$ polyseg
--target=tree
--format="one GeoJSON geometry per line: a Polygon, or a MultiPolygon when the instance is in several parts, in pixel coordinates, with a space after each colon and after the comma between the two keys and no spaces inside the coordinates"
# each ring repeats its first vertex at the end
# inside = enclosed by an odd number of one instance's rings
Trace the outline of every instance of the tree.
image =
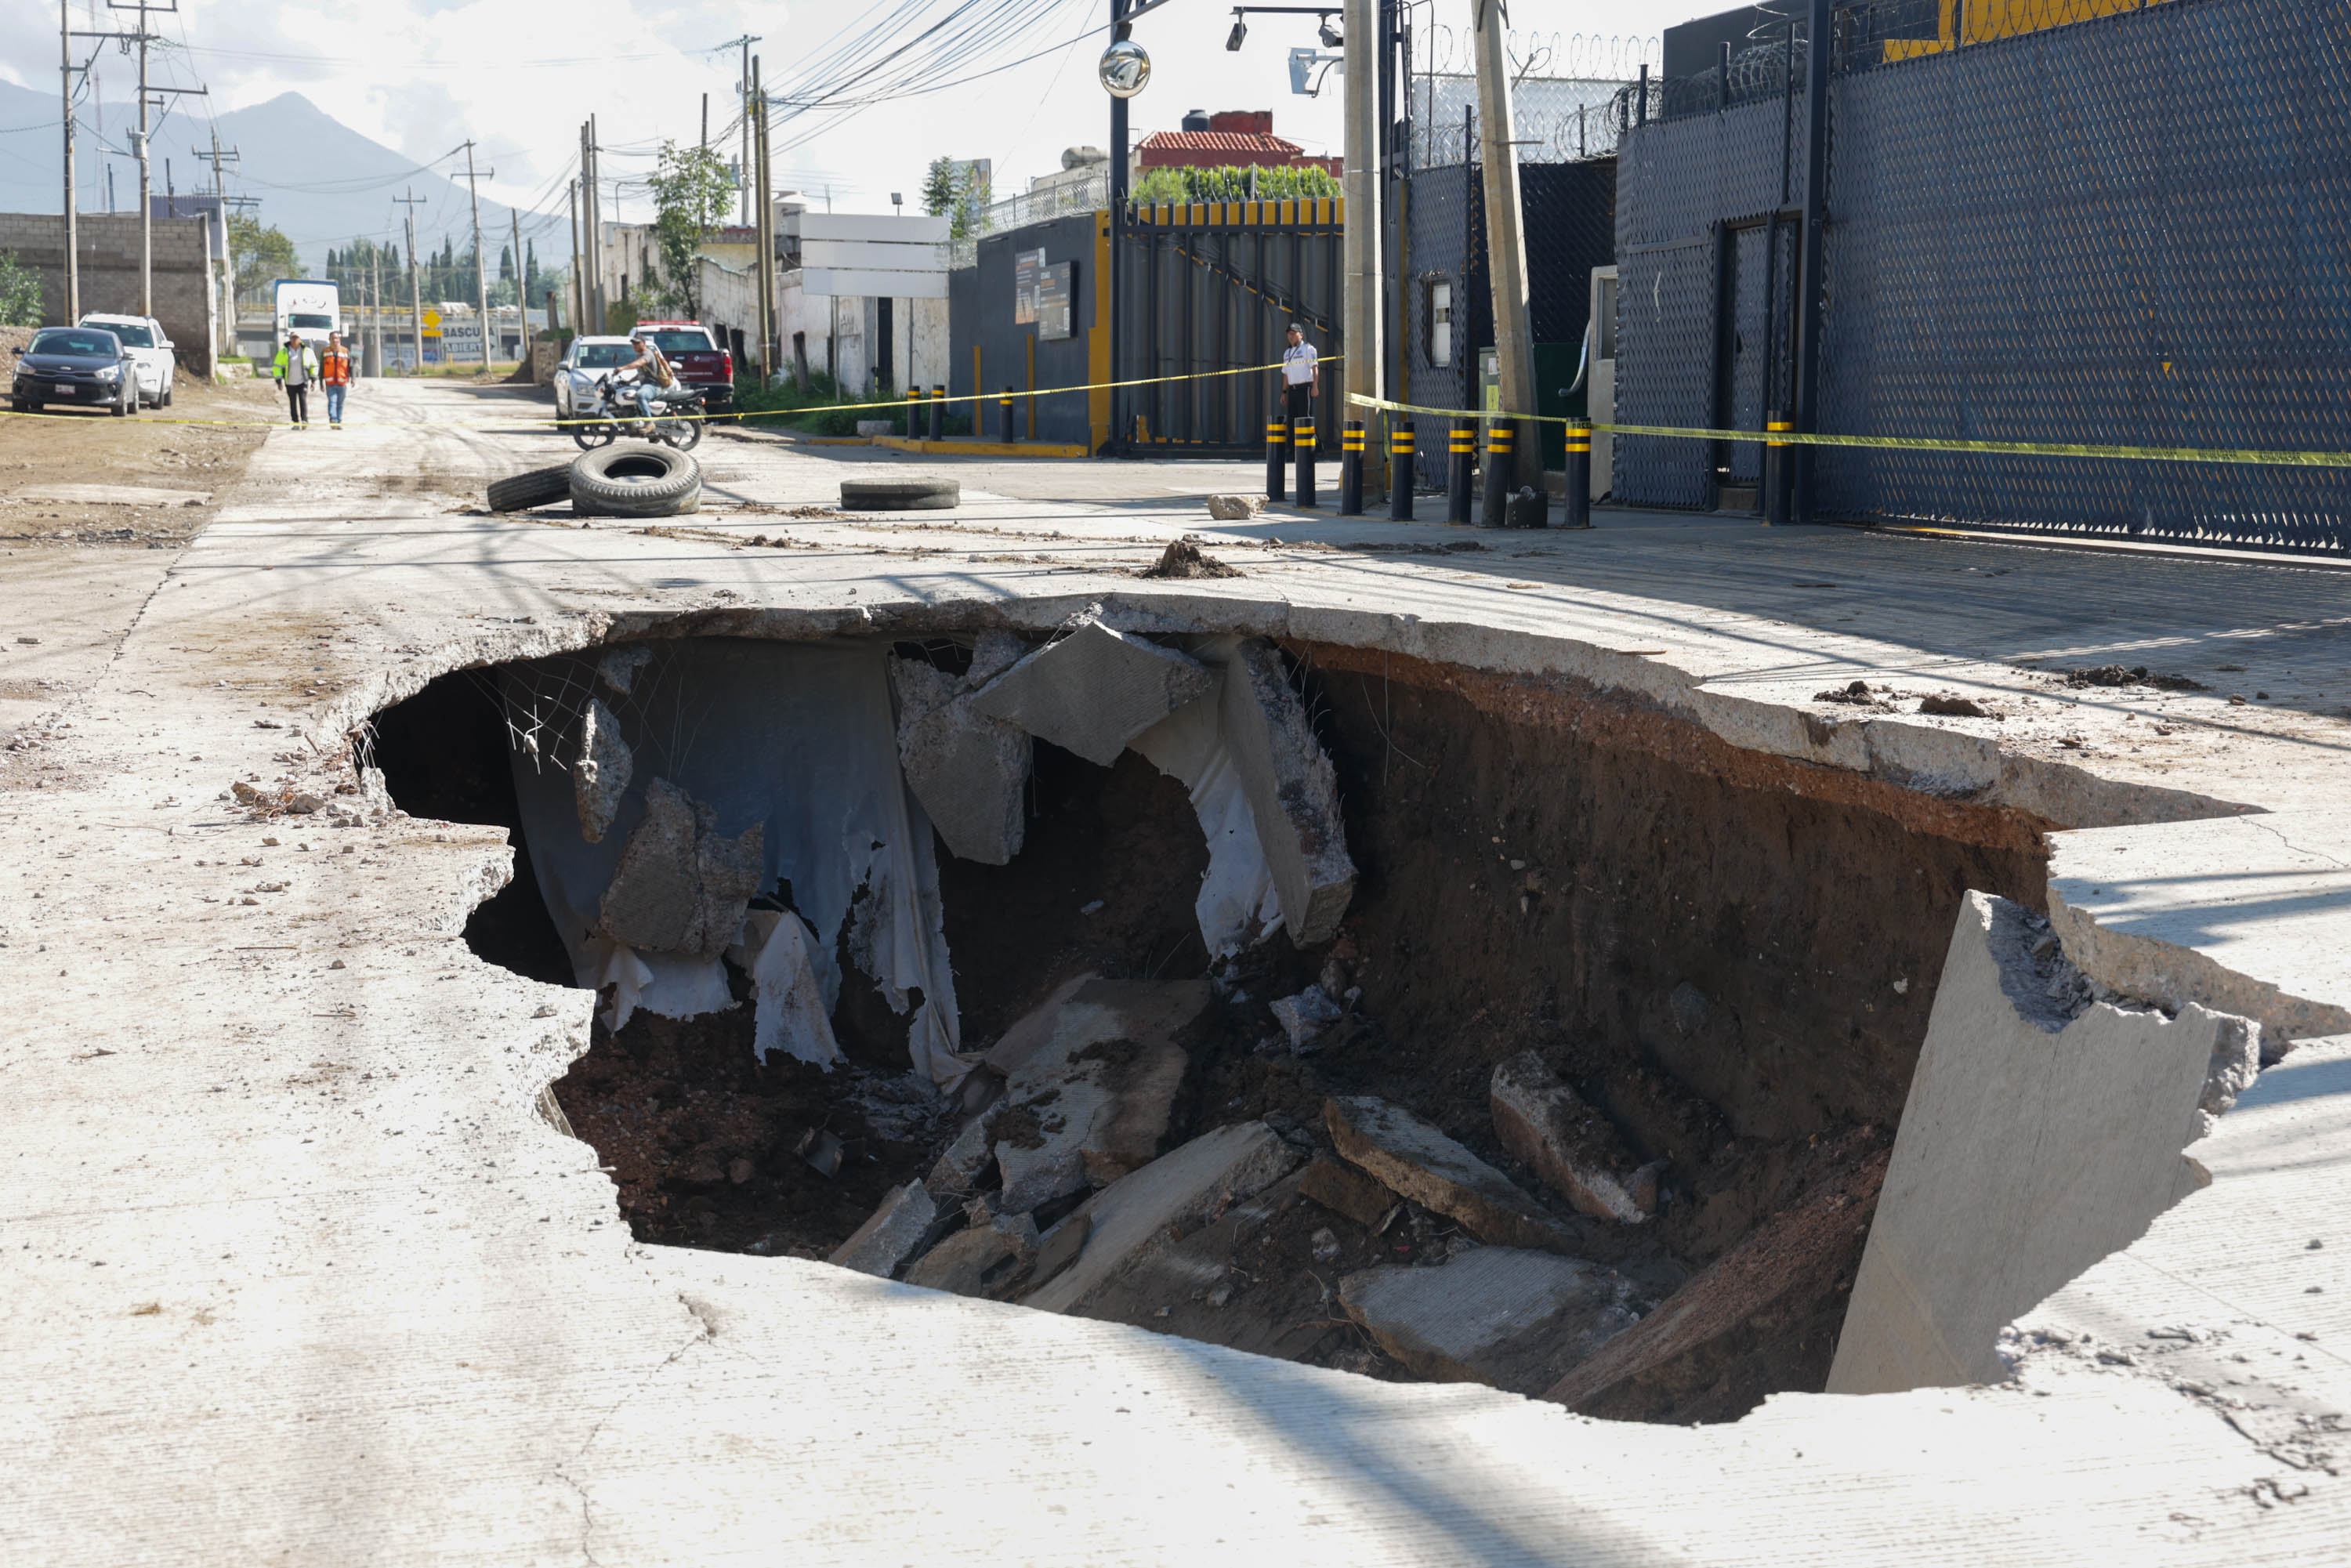
{"type": "Polygon", "coordinates": [[[275,226],[266,226],[244,213],[233,213],[228,220],[230,247],[236,293],[241,297],[257,296],[274,279],[297,275],[300,267],[293,243],[275,226]]]}
{"type": "Polygon", "coordinates": [[[22,266],[13,252],[0,252],[0,325],[24,327],[40,326],[44,315],[41,281],[37,271],[22,266]]]}
{"type": "Polygon", "coordinates": [[[648,183],[655,208],[654,236],[661,274],[644,278],[645,293],[662,306],[692,319],[701,316],[699,248],[730,207],[736,190],[727,164],[709,147],[664,140],[648,183]]]}
{"type": "Polygon", "coordinates": [[[981,213],[989,195],[977,162],[956,161],[943,156],[934,159],[926,170],[921,191],[925,214],[951,217],[950,237],[962,240],[981,226],[981,213]]]}

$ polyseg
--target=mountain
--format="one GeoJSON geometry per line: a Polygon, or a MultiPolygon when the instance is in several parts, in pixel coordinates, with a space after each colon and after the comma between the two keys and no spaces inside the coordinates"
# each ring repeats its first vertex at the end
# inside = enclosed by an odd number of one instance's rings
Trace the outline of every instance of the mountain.
{"type": "MultiPolygon", "coordinates": [[[[410,193],[423,200],[414,209],[419,252],[438,252],[446,235],[462,255],[470,246],[472,214],[464,181],[418,167],[414,161],[345,126],[295,92],[218,117],[220,145],[242,155],[229,169],[228,191],[261,198],[255,214],[286,233],[311,271],[323,266],[326,252],[358,237],[399,238],[404,212],[392,199],[410,193]]],[[[55,213],[61,209],[57,96],[0,82],[0,212],[55,213]]],[[[105,211],[105,164],[113,163],[116,210],[135,212],[137,172],[123,129],[135,123],[134,110],[110,102],[102,107],[110,153],[99,138],[99,111],[86,104],[77,109],[78,181],[83,211],[105,211]]],[[[154,190],[162,194],[168,159],[172,183],[182,193],[211,189],[210,168],[193,154],[211,135],[204,120],[174,112],[155,135],[154,190]]],[[[521,214],[522,230],[547,266],[566,265],[570,243],[568,221],[559,211],[550,219],[521,214]]],[[[480,206],[485,246],[493,260],[509,235],[507,208],[485,196],[480,206]]]]}

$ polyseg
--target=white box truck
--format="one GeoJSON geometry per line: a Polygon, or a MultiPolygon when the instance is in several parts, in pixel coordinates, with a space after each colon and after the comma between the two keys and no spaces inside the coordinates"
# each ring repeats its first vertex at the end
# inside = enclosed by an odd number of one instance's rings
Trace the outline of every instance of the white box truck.
{"type": "Polygon", "coordinates": [[[290,330],[316,348],[323,349],[329,333],[341,331],[338,285],[330,281],[313,279],[279,279],[273,282],[275,328],[272,347],[282,348],[290,330]]]}

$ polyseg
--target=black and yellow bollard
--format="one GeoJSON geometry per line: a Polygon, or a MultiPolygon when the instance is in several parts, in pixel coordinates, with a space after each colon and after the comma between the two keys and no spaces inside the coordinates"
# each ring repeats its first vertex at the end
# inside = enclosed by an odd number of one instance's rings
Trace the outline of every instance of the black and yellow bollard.
{"type": "MultiPolygon", "coordinates": [[[[1766,443],[1762,476],[1767,526],[1788,526],[1792,520],[1792,488],[1793,447],[1786,443],[1772,441],[1766,443]]],[[[1767,420],[1767,430],[1775,434],[1793,430],[1793,423],[1775,413],[1767,420]]]]}
{"type": "Polygon", "coordinates": [[[1289,428],[1286,421],[1276,420],[1269,422],[1267,428],[1267,467],[1266,496],[1269,502],[1280,503],[1287,499],[1285,464],[1289,428]]]}
{"type": "Polygon", "coordinates": [[[1570,423],[1565,431],[1564,452],[1564,527],[1573,528],[1590,528],[1591,429],[1570,423]]]}
{"type": "Polygon", "coordinates": [[[1295,466],[1295,504],[1304,509],[1317,507],[1314,455],[1317,435],[1314,421],[1310,414],[1295,421],[1292,438],[1295,466]]]}
{"type": "Polygon", "coordinates": [[[944,425],[947,390],[942,385],[935,384],[932,390],[929,411],[928,438],[935,442],[944,439],[945,430],[944,425]]]}
{"type": "Polygon", "coordinates": [[[1499,420],[1489,425],[1486,450],[1481,528],[1503,528],[1509,526],[1508,509],[1515,462],[1513,449],[1514,426],[1511,423],[1499,420]]]}
{"type": "Polygon", "coordinates": [[[998,442],[1008,446],[1015,443],[1015,423],[1014,413],[1015,395],[1013,387],[1007,384],[999,400],[998,415],[998,442]]]}
{"type": "Polygon", "coordinates": [[[1468,526],[1471,520],[1472,476],[1476,455],[1476,425],[1458,421],[1451,428],[1448,438],[1449,456],[1447,523],[1454,526],[1468,526]]]}
{"type": "Polygon", "coordinates": [[[1391,431],[1389,438],[1390,478],[1389,515],[1392,521],[1413,521],[1414,461],[1414,428],[1409,423],[1399,421],[1391,431]]]}
{"type": "Polygon", "coordinates": [[[1364,509],[1364,466],[1365,455],[1365,430],[1362,420],[1348,420],[1343,427],[1343,456],[1339,514],[1343,516],[1361,516],[1364,509]]]}

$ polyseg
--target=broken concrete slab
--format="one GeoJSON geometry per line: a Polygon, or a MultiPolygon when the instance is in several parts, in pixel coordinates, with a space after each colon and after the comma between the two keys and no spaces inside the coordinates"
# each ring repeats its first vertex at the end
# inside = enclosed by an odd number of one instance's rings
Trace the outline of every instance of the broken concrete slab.
{"type": "Polygon", "coordinates": [[[1192,657],[1089,620],[1081,622],[1069,635],[1030,653],[971,698],[977,713],[1003,721],[1104,767],[1112,764],[1134,737],[1215,687],[1215,675],[1192,657]]]}
{"type": "Polygon", "coordinates": [[[717,833],[716,812],[664,779],[655,778],[646,789],[646,818],[632,833],[599,905],[602,933],[634,947],[715,957],[736,939],[749,896],[759,884],[764,826],[757,824],[734,839],[717,833]]]}
{"type": "Polygon", "coordinates": [[[621,734],[617,717],[601,698],[591,697],[582,714],[580,750],[573,763],[575,800],[583,837],[590,842],[600,842],[611,824],[632,777],[633,756],[621,734]]]}
{"type": "Polygon", "coordinates": [[[1038,1230],[1029,1215],[998,1215],[948,1237],[906,1269],[905,1282],[961,1295],[1000,1299],[1018,1280],[1021,1267],[1036,1255],[1038,1230]]]}
{"type": "Polygon", "coordinates": [[[1771,1393],[1817,1388],[1834,1346],[1844,1292],[1856,1265],[1887,1166],[1874,1129],[1859,1129],[1830,1152],[1834,1171],[1687,1282],[1637,1325],[1620,1333],[1541,1396],[1598,1418],[1687,1422],[1734,1420],[1771,1393]]]}
{"type": "Polygon", "coordinates": [[[1325,1122],[1336,1152],[1408,1200],[1458,1220],[1480,1240],[1494,1245],[1565,1251],[1576,1245],[1568,1228],[1500,1172],[1432,1125],[1405,1109],[1374,1097],[1337,1097],[1325,1102],[1325,1122]]]}
{"type": "Polygon", "coordinates": [[[1084,1216],[1089,1232],[1077,1258],[1060,1274],[1023,1298],[1024,1304],[1050,1312],[1068,1312],[1080,1306],[1117,1275],[1171,1241],[1171,1227],[1196,1225],[1270,1186],[1301,1164],[1302,1155],[1260,1121],[1223,1126],[1196,1138],[1093,1195],[1075,1213],[1084,1216]]]}
{"type": "Polygon", "coordinates": [[[598,662],[599,677],[617,694],[631,695],[636,674],[651,662],[653,650],[642,644],[615,647],[608,650],[598,662]]]}
{"type": "Polygon", "coordinates": [[[1392,1356],[1431,1381],[1479,1382],[1521,1395],[1538,1395],[1639,1319],[1633,1285],[1612,1269],[1590,1260],[1506,1247],[1475,1247],[1436,1267],[1382,1266],[1344,1276],[1340,1284],[1340,1304],[1392,1356]]]}
{"type": "Polygon", "coordinates": [[[1661,1162],[1639,1166],[1613,1124],[1583,1100],[1532,1051],[1497,1065],[1489,1084],[1489,1106],[1497,1134],[1506,1149],[1534,1170],[1544,1185],[1560,1193],[1580,1212],[1622,1223],[1641,1223],[1656,1212],[1661,1162]]]}
{"type": "Polygon", "coordinates": [[[872,1216],[830,1256],[829,1261],[838,1266],[884,1278],[893,1278],[930,1232],[939,1218],[937,1207],[921,1181],[892,1188],[872,1216]]]}
{"type": "Polygon", "coordinates": [[[1235,646],[1225,667],[1220,701],[1220,727],[1242,781],[1292,943],[1304,948],[1333,937],[1352,896],[1357,871],[1347,851],[1333,767],[1316,738],[1274,648],[1253,640],[1235,646]]]}
{"type": "Polygon", "coordinates": [[[1318,1156],[1301,1175],[1301,1195],[1365,1228],[1374,1226],[1393,1209],[1399,1199],[1392,1189],[1354,1166],[1318,1156]]]}
{"type": "Polygon", "coordinates": [[[1019,727],[979,712],[972,704],[973,683],[917,659],[893,659],[892,678],[898,695],[897,747],[905,782],[952,854],[980,863],[1003,865],[1020,851],[1025,836],[1027,788],[1031,770],[1033,747],[1029,736],[1019,727]]]}
{"type": "Polygon", "coordinates": [[[1090,969],[1061,983],[1039,1005],[1006,1029],[983,1057],[983,1065],[1008,1078],[1040,1049],[1050,1043],[1065,1004],[1097,976],[1090,969]]]}
{"type": "Polygon", "coordinates": [[[2181,1152],[2252,1078],[2259,1026],[2189,1002],[2176,1017],[2091,1001],[2090,986],[2057,946],[2047,923],[2008,900],[1970,893],[1953,933],[1885,1186],[1828,1383],[1829,1393],[1873,1393],[2003,1379],[1997,1337],[2004,1325],[2105,1256],[2134,1242],[2160,1214],[2202,1184],[2200,1169],[2181,1152]]]}
{"type": "Polygon", "coordinates": [[[1091,1186],[1104,1186],[1155,1159],[1166,1135],[1174,1101],[1189,1061],[1173,1037],[1207,1007],[1210,998],[1206,980],[1171,982],[1090,980],[1070,990],[1057,1010],[1050,1037],[1031,1050],[1008,1077],[1005,1098],[992,1123],[997,1161],[1003,1177],[1002,1207],[1019,1213],[1091,1186]]]}
{"type": "Polygon", "coordinates": [[[1312,1050],[1318,1038],[1344,1014],[1343,1008],[1318,984],[1311,984],[1298,994],[1275,1000],[1269,1007],[1294,1052],[1305,1053],[1312,1050]]]}
{"type": "Polygon", "coordinates": [[[959,1196],[971,1192],[995,1158],[990,1126],[996,1106],[992,1106],[968,1122],[938,1157],[925,1179],[929,1189],[944,1196],[959,1196]]]}
{"type": "MultiPolygon", "coordinates": [[[[1280,899],[1259,839],[1251,804],[1221,728],[1219,700],[1204,698],[1179,709],[1134,739],[1131,746],[1157,768],[1185,784],[1208,848],[1208,866],[1193,907],[1210,957],[1219,959],[1263,939],[1280,920],[1280,899]]],[[[1223,680],[1221,666],[1238,638],[1210,638],[1196,650],[1223,680]]]]}

